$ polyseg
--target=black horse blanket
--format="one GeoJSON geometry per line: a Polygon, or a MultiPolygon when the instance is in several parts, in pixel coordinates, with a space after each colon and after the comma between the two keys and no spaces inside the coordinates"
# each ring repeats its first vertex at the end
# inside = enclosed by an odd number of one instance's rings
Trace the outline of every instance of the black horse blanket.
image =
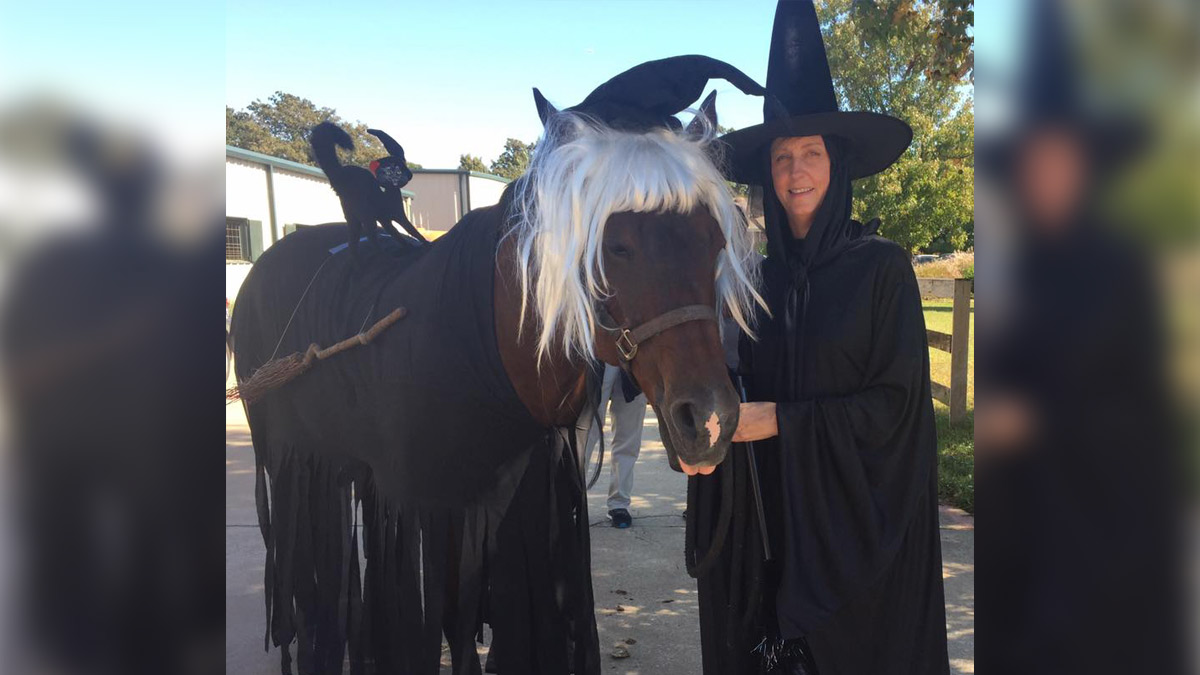
{"type": "Polygon", "coordinates": [[[347,649],[352,673],[438,673],[443,633],[449,642],[455,673],[480,673],[476,648],[485,622],[493,629],[487,671],[507,673],[599,673],[599,657],[591,588],[586,500],[569,433],[539,427],[515,393],[501,363],[493,315],[493,275],[502,219],[492,208],[474,211],[434,244],[419,247],[382,236],[380,246],[361,245],[359,261],[344,249],[345,226],[323,226],[296,231],[265,252],[241,287],[231,324],[240,381],[270,359],[305,350],[311,342],[326,347],[364,329],[399,306],[408,314],[369,343],[316,363],[311,370],[246,407],[257,461],[258,514],[267,552],[265,584],[269,639],[282,648],[283,672],[291,671],[289,645],[296,640],[299,672],[341,672],[347,649]],[[360,524],[365,570],[360,572],[360,524]]]}

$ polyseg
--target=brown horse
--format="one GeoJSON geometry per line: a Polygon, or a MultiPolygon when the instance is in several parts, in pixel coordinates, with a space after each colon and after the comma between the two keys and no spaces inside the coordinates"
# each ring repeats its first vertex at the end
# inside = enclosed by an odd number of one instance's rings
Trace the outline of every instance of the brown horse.
{"type": "Polygon", "coordinates": [[[247,406],[258,467],[259,516],[267,549],[266,582],[269,638],[282,649],[283,670],[291,672],[290,643],[295,639],[301,672],[340,672],[347,643],[353,672],[436,672],[442,634],[450,642],[455,673],[480,672],[473,644],[484,622],[493,628],[489,664],[511,673],[598,673],[599,667],[590,578],[586,502],[571,428],[586,404],[586,372],[593,357],[629,369],[658,415],[670,465],[691,475],[708,472],[725,457],[738,417],[738,400],[725,370],[717,317],[726,312],[744,325],[756,296],[745,223],[710,155],[713,123],[700,118],[685,130],[619,131],[574,113],[541,109],[548,128],[530,169],[493,207],[476,209],[430,247],[374,247],[356,263],[340,250],[345,230],[335,225],[296,231],[263,254],[240,291],[231,327],[239,382],[276,356],[336,342],[401,306],[408,314],[369,344],[344,352],[247,406]],[[367,568],[359,577],[357,520],[360,512],[367,568]]]}

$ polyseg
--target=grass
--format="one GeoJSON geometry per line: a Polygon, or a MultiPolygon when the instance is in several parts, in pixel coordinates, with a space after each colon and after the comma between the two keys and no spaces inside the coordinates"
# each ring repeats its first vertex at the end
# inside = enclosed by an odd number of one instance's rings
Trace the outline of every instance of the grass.
{"type": "Polygon", "coordinates": [[[933,278],[973,278],[974,262],[974,256],[973,252],[957,252],[946,258],[913,266],[918,277],[933,278]]]}
{"type": "MultiPolygon", "coordinates": [[[[974,352],[972,339],[968,354],[967,418],[958,425],[950,425],[948,407],[938,401],[934,401],[938,432],[939,500],[972,513],[974,509],[974,447],[973,430],[974,408],[974,352]]],[[[952,300],[926,300],[924,304],[926,328],[950,333],[952,325],[952,300]]],[[[950,380],[950,354],[936,349],[930,349],[930,374],[933,381],[948,385],[950,380]]],[[[974,336],[974,310],[972,301],[971,324],[971,335],[974,336]]]]}

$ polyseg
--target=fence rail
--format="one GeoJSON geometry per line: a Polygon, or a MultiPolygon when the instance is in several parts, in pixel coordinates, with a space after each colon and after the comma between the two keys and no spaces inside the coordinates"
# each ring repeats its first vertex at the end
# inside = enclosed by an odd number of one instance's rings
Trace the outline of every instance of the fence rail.
{"type": "Polygon", "coordinates": [[[951,374],[949,386],[935,382],[931,383],[933,398],[949,406],[951,423],[959,423],[965,419],[967,410],[968,356],[971,343],[970,328],[970,310],[973,281],[968,279],[944,279],[918,278],[919,287],[923,299],[953,299],[952,332],[948,333],[927,329],[928,345],[951,354],[951,374]]]}

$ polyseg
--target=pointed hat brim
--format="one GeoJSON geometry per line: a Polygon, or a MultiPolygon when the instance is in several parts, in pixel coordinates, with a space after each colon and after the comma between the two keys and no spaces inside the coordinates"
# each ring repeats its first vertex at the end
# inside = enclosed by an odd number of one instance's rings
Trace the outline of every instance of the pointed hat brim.
{"type": "Polygon", "coordinates": [[[821,135],[837,136],[848,141],[850,152],[847,161],[852,179],[864,178],[880,172],[892,165],[911,144],[913,133],[911,127],[897,118],[877,113],[861,111],[830,111],[778,119],[738,130],[722,136],[719,140],[727,146],[727,177],[732,181],[745,184],[767,186],[771,183],[766,156],[769,145],[775,138],[821,135]]]}

